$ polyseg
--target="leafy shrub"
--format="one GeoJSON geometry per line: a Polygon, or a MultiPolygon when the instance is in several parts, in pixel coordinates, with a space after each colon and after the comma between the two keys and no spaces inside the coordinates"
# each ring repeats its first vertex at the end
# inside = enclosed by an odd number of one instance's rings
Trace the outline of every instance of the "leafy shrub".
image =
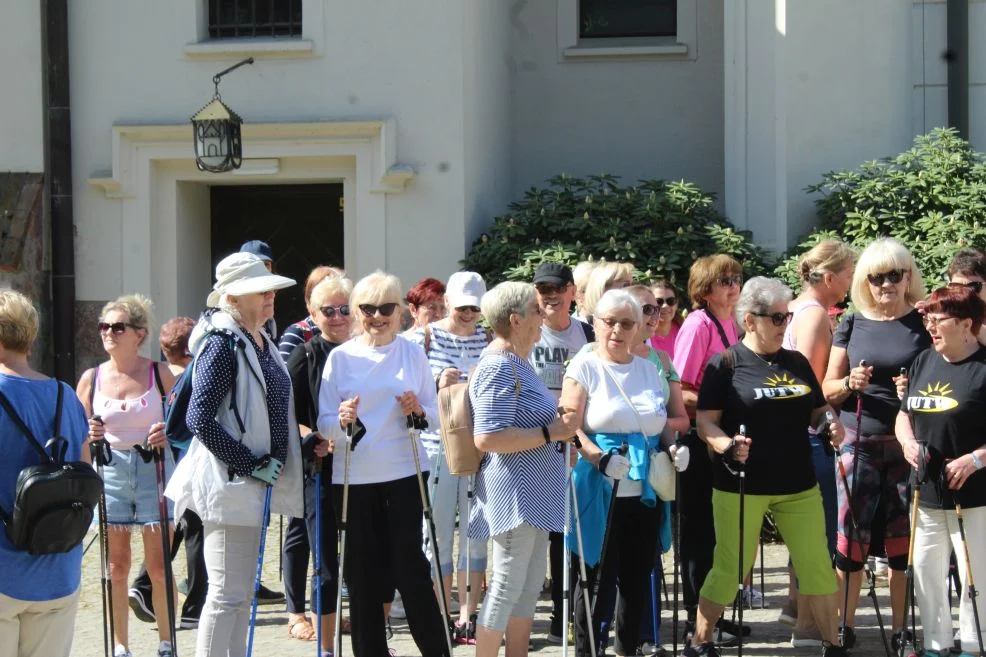
{"type": "Polygon", "coordinates": [[[462,265],[483,275],[489,287],[504,280],[531,280],[536,267],[544,260],[565,262],[570,265],[589,258],[633,262],[640,278],[664,278],[683,283],[687,281],[688,269],[697,257],[718,252],[727,253],[743,263],[747,276],[764,272],[764,253],[752,242],[748,232],[735,230],[715,209],[712,196],[689,182],[640,181],[636,186],[621,186],[617,177],[606,175],[577,178],[562,174],[549,180],[546,188],[530,188],[520,200],[510,205],[508,214],[496,217],[490,230],[474,242],[462,265]]]}
{"type": "Polygon", "coordinates": [[[822,239],[838,236],[861,250],[874,239],[881,236],[894,236],[908,247],[930,287],[944,280],[946,266],[956,251],[965,246],[986,247],[986,156],[976,152],[951,129],[940,128],[915,138],[913,147],[898,156],[865,163],[856,170],[826,173],[821,182],[808,188],[808,192],[823,195],[816,202],[819,218],[817,229],[806,237],[776,269],[776,273],[793,285],[800,285],[796,272],[796,258],[822,239]]]}

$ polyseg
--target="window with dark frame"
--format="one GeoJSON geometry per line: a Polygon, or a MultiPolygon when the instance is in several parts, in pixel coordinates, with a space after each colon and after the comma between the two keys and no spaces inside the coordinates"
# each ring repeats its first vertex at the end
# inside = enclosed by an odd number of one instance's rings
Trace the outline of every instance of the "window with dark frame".
{"type": "Polygon", "coordinates": [[[600,38],[677,36],[677,0],[579,0],[579,37],[587,39],[600,38]]]}
{"type": "Polygon", "coordinates": [[[248,38],[259,37],[300,38],[302,34],[302,0],[208,0],[208,27],[209,37],[215,39],[248,38]]]}

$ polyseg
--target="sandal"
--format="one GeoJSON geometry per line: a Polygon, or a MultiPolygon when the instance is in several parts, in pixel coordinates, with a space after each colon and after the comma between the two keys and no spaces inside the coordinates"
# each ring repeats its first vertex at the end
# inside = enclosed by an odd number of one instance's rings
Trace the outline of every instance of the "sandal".
{"type": "Polygon", "coordinates": [[[341,630],[342,634],[351,634],[351,622],[350,617],[343,617],[340,624],[341,626],[341,630]]]}
{"type": "Polygon", "coordinates": [[[288,627],[288,633],[289,637],[295,639],[303,641],[315,641],[317,633],[311,622],[306,618],[301,618],[289,622],[288,627]]]}

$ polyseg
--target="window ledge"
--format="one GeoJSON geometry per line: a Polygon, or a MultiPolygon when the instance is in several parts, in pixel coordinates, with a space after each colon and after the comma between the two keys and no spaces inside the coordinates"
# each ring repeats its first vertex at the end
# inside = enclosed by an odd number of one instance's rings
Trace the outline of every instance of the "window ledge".
{"type": "Polygon", "coordinates": [[[650,58],[683,57],[688,55],[688,45],[680,43],[660,45],[578,45],[564,49],[563,54],[565,58],[579,59],[590,58],[650,58]]]}
{"type": "Polygon", "coordinates": [[[183,51],[184,57],[194,59],[203,59],[248,56],[277,58],[300,58],[313,56],[315,52],[314,41],[306,39],[286,38],[237,38],[235,39],[214,39],[185,45],[183,51]]]}

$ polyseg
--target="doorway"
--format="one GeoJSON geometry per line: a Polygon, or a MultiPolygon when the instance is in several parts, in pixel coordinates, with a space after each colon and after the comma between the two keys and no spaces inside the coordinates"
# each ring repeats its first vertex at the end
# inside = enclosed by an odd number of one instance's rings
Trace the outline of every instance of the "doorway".
{"type": "Polygon", "coordinates": [[[261,240],[270,245],[274,258],[274,272],[297,280],[297,285],[278,292],[275,305],[275,318],[279,332],[308,315],[304,298],[304,285],[309,272],[317,265],[344,267],[343,183],[338,184],[214,186],[210,188],[211,222],[211,251],[213,268],[224,257],[238,250],[243,243],[252,240],[261,240]]]}

